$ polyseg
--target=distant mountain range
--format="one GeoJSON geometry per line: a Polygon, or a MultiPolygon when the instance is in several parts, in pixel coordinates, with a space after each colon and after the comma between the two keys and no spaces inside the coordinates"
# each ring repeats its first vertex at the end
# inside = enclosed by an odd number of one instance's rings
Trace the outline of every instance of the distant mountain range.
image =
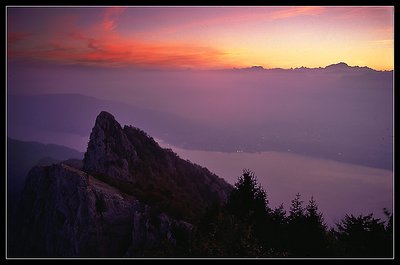
{"type": "Polygon", "coordinates": [[[365,72],[363,73],[380,72],[393,72],[393,70],[387,70],[381,71],[377,70],[364,66],[365,67],[355,66],[349,66],[347,63],[343,62],[339,62],[339,63],[329,65],[325,67],[308,68],[303,66],[301,67],[285,69],[283,68],[265,68],[261,66],[254,66],[243,68],[233,68],[236,70],[241,70],[264,71],[286,71],[284,72],[293,71],[302,71],[325,72],[333,72],[331,71],[338,72],[351,72],[351,71],[360,73],[365,72]]]}
{"type": "MultiPolygon", "coordinates": [[[[66,91],[76,91],[80,89],[83,94],[65,94],[7,95],[7,135],[15,139],[61,144],[83,152],[87,148],[91,122],[101,110],[110,111],[122,124],[133,124],[169,144],[185,149],[209,151],[234,152],[238,150],[245,152],[280,151],[387,169],[392,169],[392,127],[393,71],[382,72],[363,67],[350,67],[345,62],[318,69],[299,68],[290,70],[278,69],[265,70],[261,67],[247,70],[202,71],[134,73],[102,73],[98,83],[84,79],[68,85],[49,82],[48,88],[60,86],[66,91]],[[114,93],[120,101],[108,100],[114,93]]],[[[38,92],[37,84],[32,84],[33,90],[38,92]]],[[[30,86],[23,89],[29,92],[30,86]]],[[[43,75],[43,82],[48,79],[43,75]]]]}

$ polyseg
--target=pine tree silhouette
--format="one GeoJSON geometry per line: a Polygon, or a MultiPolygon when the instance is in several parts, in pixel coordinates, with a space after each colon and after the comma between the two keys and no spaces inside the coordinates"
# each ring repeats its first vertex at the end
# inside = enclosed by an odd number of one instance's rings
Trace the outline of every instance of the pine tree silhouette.
{"type": "Polygon", "coordinates": [[[372,213],[366,216],[360,215],[356,217],[352,215],[346,215],[344,219],[339,223],[337,225],[336,235],[341,247],[341,255],[348,257],[391,257],[391,249],[388,248],[388,241],[387,234],[384,222],[379,219],[374,218],[372,213]]]}
{"type": "Polygon", "coordinates": [[[306,250],[305,240],[307,239],[307,235],[304,229],[306,225],[306,221],[305,210],[303,206],[303,201],[301,200],[301,196],[298,192],[293,200],[292,199],[288,220],[288,249],[291,256],[300,257],[305,256],[306,250]]]}
{"type": "Polygon", "coordinates": [[[306,253],[303,253],[307,256],[317,256],[315,257],[323,256],[327,254],[327,227],[325,223],[324,224],[324,219],[322,213],[318,211],[318,207],[316,202],[312,196],[306,208],[305,219],[305,226],[304,228],[307,234],[307,238],[305,241],[306,249],[306,253]]]}
{"type": "Polygon", "coordinates": [[[244,170],[242,175],[238,179],[237,183],[235,185],[235,189],[232,191],[228,200],[227,207],[232,213],[241,218],[257,218],[261,216],[270,211],[268,204],[269,203],[265,192],[261,186],[257,183],[257,179],[253,171],[248,170],[244,170]]]}
{"type": "Polygon", "coordinates": [[[192,252],[195,256],[218,257],[350,257],[391,257],[393,253],[393,215],[388,210],[384,210],[387,217],[387,222],[374,218],[372,214],[365,216],[346,215],[344,219],[333,228],[329,230],[324,220],[323,214],[319,210],[316,201],[312,195],[305,208],[299,192],[291,202],[288,214],[282,204],[272,210],[269,207],[266,193],[261,186],[257,183],[257,179],[252,171],[244,170],[230,195],[226,204],[220,207],[211,208],[200,222],[192,244],[192,252]]]}

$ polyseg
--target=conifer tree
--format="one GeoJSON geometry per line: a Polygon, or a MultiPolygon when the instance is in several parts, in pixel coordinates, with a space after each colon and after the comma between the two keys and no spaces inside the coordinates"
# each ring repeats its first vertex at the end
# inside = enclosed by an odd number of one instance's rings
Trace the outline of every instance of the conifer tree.
{"type": "Polygon", "coordinates": [[[327,227],[324,221],[322,213],[318,211],[318,207],[316,202],[312,196],[306,208],[305,219],[306,220],[304,228],[307,234],[307,239],[305,242],[306,247],[306,251],[305,256],[322,256],[326,254],[327,249],[326,245],[327,241],[327,230],[326,232],[327,227]]]}
{"type": "Polygon", "coordinates": [[[365,216],[362,215],[356,216],[346,214],[345,218],[341,222],[337,224],[336,234],[343,251],[341,254],[347,257],[391,257],[391,250],[387,245],[386,231],[384,221],[373,217],[372,213],[365,216]]]}
{"type": "Polygon", "coordinates": [[[257,218],[265,214],[270,211],[268,204],[267,196],[261,185],[257,183],[257,179],[253,172],[249,170],[244,170],[242,175],[238,179],[237,183],[235,185],[235,189],[232,191],[228,200],[227,207],[231,212],[239,217],[246,218],[257,218]]]}
{"type": "Polygon", "coordinates": [[[297,193],[295,198],[292,200],[290,209],[289,214],[289,218],[291,221],[302,218],[304,217],[304,213],[303,202],[301,199],[301,195],[298,193],[297,193]]]}
{"type": "Polygon", "coordinates": [[[292,199],[291,206],[289,211],[288,224],[288,248],[290,255],[296,257],[300,257],[305,256],[305,246],[304,242],[306,239],[306,234],[304,228],[306,226],[305,221],[306,223],[305,216],[305,210],[303,206],[303,201],[301,200],[301,196],[298,192],[293,200],[292,199]]]}

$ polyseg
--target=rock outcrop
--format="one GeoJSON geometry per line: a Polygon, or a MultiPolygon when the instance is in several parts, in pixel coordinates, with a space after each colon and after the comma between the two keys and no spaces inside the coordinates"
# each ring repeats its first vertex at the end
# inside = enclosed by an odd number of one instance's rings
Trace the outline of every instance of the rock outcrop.
{"type": "Polygon", "coordinates": [[[156,250],[161,246],[156,243],[167,241],[172,245],[176,244],[175,236],[171,227],[181,227],[185,233],[190,233],[191,226],[184,222],[175,220],[164,214],[151,213],[150,208],[133,197],[125,194],[87,174],[64,164],[51,165],[53,166],[35,167],[30,171],[25,188],[23,192],[24,196],[19,203],[14,219],[10,246],[13,251],[11,255],[21,256],[48,257],[81,257],[104,256],[110,257],[141,256],[148,249],[156,250]]]}
{"type": "Polygon", "coordinates": [[[96,120],[82,165],[73,168],[76,163],[60,163],[47,166],[36,166],[29,172],[22,194],[9,223],[9,257],[108,257],[161,256],[176,253],[175,249],[184,249],[189,245],[193,226],[206,207],[225,200],[233,187],[206,169],[181,159],[170,150],[160,148],[154,140],[142,131],[133,127],[121,127],[111,114],[102,111],[96,120]]]}
{"type": "Polygon", "coordinates": [[[111,114],[104,111],[97,116],[95,124],[92,130],[87,150],[85,154],[83,169],[85,171],[102,173],[117,179],[134,182],[134,177],[129,172],[129,164],[134,164],[137,159],[137,154],[135,149],[131,142],[127,138],[120,125],[111,114]]]}
{"type": "Polygon", "coordinates": [[[182,218],[190,221],[196,218],[196,215],[209,206],[217,202],[225,201],[231,189],[230,185],[220,178],[206,169],[181,159],[170,150],[162,149],[155,140],[139,129],[131,126],[122,127],[111,114],[103,111],[97,117],[83,161],[83,171],[93,175],[105,182],[118,188],[129,194],[134,195],[144,202],[155,205],[162,211],[166,211],[178,218],[182,218]]]}

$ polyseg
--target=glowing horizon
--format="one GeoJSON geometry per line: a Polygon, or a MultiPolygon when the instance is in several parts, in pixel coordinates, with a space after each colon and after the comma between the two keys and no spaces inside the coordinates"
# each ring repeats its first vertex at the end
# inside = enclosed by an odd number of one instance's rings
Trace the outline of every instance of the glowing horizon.
{"type": "Polygon", "coordinates": [[[394,7],[390,6],[357,7],[323,6],[268,6],[254,7],[89,7],[36,7],[32,8],[18,7],[7,7],[7,54],[9,58],[38,61],[49,61],[61,64],[87,65],[109,67],[132,67],[178,69],[184,68],[205,69],[242,68],[256,65],[266,68],[282,68],[286,69],[302,67],[315,68],[343,62],[353,66],[365,66],[378,70],[394,70],[394,7]]]}

